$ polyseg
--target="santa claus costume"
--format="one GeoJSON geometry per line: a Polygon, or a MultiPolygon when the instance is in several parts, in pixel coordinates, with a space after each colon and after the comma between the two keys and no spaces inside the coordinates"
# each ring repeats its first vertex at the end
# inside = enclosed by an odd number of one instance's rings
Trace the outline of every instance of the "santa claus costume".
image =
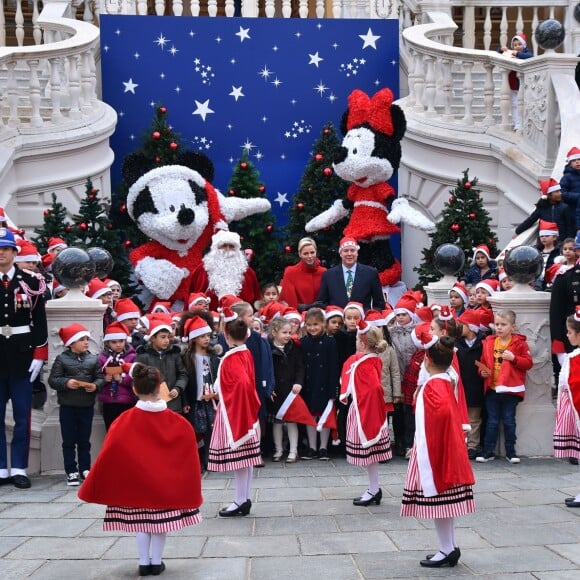
{"type": "Polygon", "coordinates": [[[357,353],[349,357],[344,363],[341,376],[340,402],[346,403],[351,395],[352,401],[348,412],[346,430],[346,448],[347,462],[367,468],[369,476],[369,489],[359,498],[353,500],[353,505],[366,506],[372,503],[379,505],[382,498],[382,492],[378,484],[378,463],[392,458],[388,424],[387,406],[384,401],[384,396],[381,379],[382,371],[382,361],[378,353],[386,349],[386,342],[382,336],[382,331],[361,320],[358,322],[357,341],[357,353]]]}
{"type": "Polygon", "coordinates": [[[159,370],[137,363],[124,363],[123,371],[132,374],[136,391],[140,399],[133,408],[125,412],[112,423],[97,459],[80,489],[78,498],[87,502],[107,505],[103,526],[103,531],[119,531],[137,533],[140,575],[158,575],[165,567],[161,559],[167,532],[200,523],[202,519],[199,510],[202,502],[200,468],[194,430],[187,420],[167,408],[165,401],[159,399],[159,370]],[[140,387],[146,376],[154,391],[146,394],[140,387]]]}
{"type": "Polygon", "coordinates": [[[256,391],[253,358],[245,344],[248,328],[244,321],[228,308],[223,311],[225,326],[225,336],[230,348],[221,359],[214,390],[220,395],[209,449],[208,470],[217,472],[234,471],[236,494],[234,502],[227,508],[220,510],[219,514],[224,517],[248,515],[251,505],[250,497],[253,465],[261,465],[259,417],[260,401],[256,391]]]}

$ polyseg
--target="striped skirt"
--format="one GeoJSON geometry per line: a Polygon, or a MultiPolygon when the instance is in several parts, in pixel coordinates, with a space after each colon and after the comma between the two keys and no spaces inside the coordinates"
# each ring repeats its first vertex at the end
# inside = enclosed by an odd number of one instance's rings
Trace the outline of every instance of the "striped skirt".
{"type": "Polygon", "coordinates": [[[557,458],[575,458],[580,459],[580,430],[570,397],[570,392],[565,388],[561,394],[559,400],[553,437],[554,447],[554,456],[557,458]]]}
{"type": "Polygon", "coordinates": [[[402,501],[401,516],[431,519],[432,518],[446,518],[460,516],[475,512],[475,505],[472,486],[466,485],[457,485],[439,495],[431,497],[424,497],[421,485],[416,452],[416,447],[414,446],[410,457],[402,501]]]}
{"type": "Polygon", "coordinates": [[[115,506],[107,506],[106,512],[103,523],[103,531],[120,531],[134,533],[140,532],[147,533],[163,533],[180,530],[185,527],[201,523],[202,517],[198,508],[178,509],[162,509],[134,508],[115,506]]]}
{"type": "Polygon", "coordinates": [[[367,448],[363,447],[358,430],[355,407],[350,405],[347,418],[346,435],[346,458],[348,463],[363,467],[382,461],[386,461],[392,459],[391,447],[388,426],[386,426],[382,429],[379,440],[373,445],[367,448]]]}
{"type": "Polygon", "coordinates": [[[231,471],[248,467],[262,464],[260,445],[260,436],[258,432],[241,446],[235,449],[231,449],[228,440],[225,425],[220,410],[216,414],[208,455],[208,464],[207,469],[210,471],[220,472],[231,471]]]}

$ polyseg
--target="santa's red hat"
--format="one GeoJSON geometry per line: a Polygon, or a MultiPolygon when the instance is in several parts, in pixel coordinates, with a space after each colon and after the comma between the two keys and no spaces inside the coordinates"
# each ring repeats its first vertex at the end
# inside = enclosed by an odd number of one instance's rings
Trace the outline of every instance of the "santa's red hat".
{"type": "Polygon", "coordinates": [[[367,333],[370,329],[371,325],[366,322],[362,319],[357,322],[357,335],[363,335],[367,333]]]}
{"type": "Polygon", "coordinates": [[[457,318],[458,322],[467,326],[474,332],[478,332],[481,328],[480,329],[481,321],[481,309],[467,309],[457,318]]]}
{"type": "Polygon", "coordinates": [[[195,338],[206,334],[210,334],[212,331],[205,320],[198,316],[194,316],[186,321],[183,331],[183,336],[182,338],[183,342],[191,341],[195,338]]]}
{"type": "Polygon", "coordinates": [[[238,314],[230,309],[230,308],[225,307],[222,312],[224,323],[228,323],[233,321],[237,319],[238,318],[238,314]]]}
{"type": "Polygon", "coordinates": [[[540,183],[541,199],[547,199],[550,194],[561,189],[559,182],[555,178],[551,178],[546,180],[541,180],[540,183]]]}
{"type": "Polygon", "coordinates": [[[339,445],[340,441],[338,434],[337,417],[336,408],[334,400],[330,399],[328,402],[326,407],[319,419],[317,426],[317,431],[322,431],[322,429],[330,429],[331,433],[332,445],[339,445]]]}
{"type": "Polygon", "coordinates": [[[357,251],[360,247],[357,242],[355,238],[349,237],[344,237],[340,240],[339,245],[339,253],[345,248],[350,247],[354,247],[357,251]]]}
{"type": "Polygon", "coordinates": [[[36,247],[31,243],[25,240],[19,240],[16,242],[19,248],[19,253],[15,256],[14,261],[18,263],[27,262],[41,262],[41,257],[36,247]]]}
{"type": "Polygon", "coordinates": [[[139,318],[141,315],[140,309],[138,307],[130,298],[122,298],[117,301],[115,305],[115,309],[117,321],[121,322],[128,319],[135,318],[139,318]]]}
{"type": "Polygon", "coordinates": [[[62,239],[58,237],[50,237],[48,241],[48,246],[47,251],[50,252],[57,249],[63,249],[68,247],[67,243],[62,239]]]}
{"type": "Polygon", "coordinates": [[[511,44],[512,48],[513,48],[514,42],[515,40],[519,40],[525,49],[526,47],[527,49],[527,42],[526,35],[523,33],[517,33],[512,37],[511,44]]]}
{"type": "Polygon", "coordinates": [[[115,321],[107,326],[103,337],[103,341],[116,340],[128,340],[130,333],[127,327],[119,321],[115,321]]]}
{"type": "Polygon", "coordinates": [[[539,236],[559,236],[559,232],[557,223],[544,220],[540,219],[539,224],[539,236]]]}
{"type": "Polygon", "coordinates": [[[475,261],[477,253],[482,253],[486,256],[489,261],[491,260],[491,256],[489,247],[488,246],[484,244],[480,244],[474,248],[473,258],[472,260],[474,264],[476,262],[475,261]]]}
{"type": "Polygon", "coordinates": [[[93,278],[89,283],[86,291],[86,295],[90,298],[94,299],[98,299],[102,296],[108,293],[111,293],[111,289],[101,280],[98,278],[93,278]]]}
{"type": "Polygon", "coordinates": [[[188,309],[193,310],[196,306],[203,307],[207,307],[211,300],[203,293],[190,293],[188,299],[188,309]]]}
{"type": "Polygon", "coordinates": [[[223,245],[233,245],[238,251],[241,247],[241,242],[239,234],[231,231],[225,230],[219,230],[212,236],[211,251],[215,250],[219,248],[223,245]]]}
{"type": "Polygon", "coordinates": [[[457,281],[449,291],[449,293],[452,291],[458,294],[466,305],[469,300],[469,293],[467,288],[463,282],[457,281]]]}
{"type": "Polygon", "coordinates": [[[411,332],[411,338],[413,343],[417,349],[423,350],[427,350],[437,342],[438,337],[433,335],[429,323],[423,323],[414,327],[411,332]]]}
{"type": "Polygon", "coordinates": [[[351,308],[356,310],[360,313],[361,319],[364,319],[365,312],[364,311],[363,303],[351,301],[346,304],[344,308],[344,312],[346,312],[346,310],[351,308]]]}
{"type": "Polygon", "coordinates": [[[230,308],[234,305],[243,301],[242,299],[234,295],[230,294],[226,294],[219,299],[219,309],[230,308]]]}
{"type": "Polygon", "coordinates": [[[160,301],[155,303],[151,309],[151,314],[158,314],[158,313],[170,315],[172,303],[169,301],[160,301]]]}
{"type": "Polygon", "coordinates": [[[60,328],[58,332],[61,339],[65,347],[67,347],[84,337],[90,337],[90,332],[86,327],[79,323],[74,323],[68,326],[60,328]]]}
{"type": "Polygon", "coordinates": [[[380,311],[374,310],[370,310],[366,312],[364,320],[370,326],[381,327],[387,325],[387,315],[380,311]]]}
{"type": "Polygon", "coordinates": [[[475,285],[476,290],[481,288],[482,289],[489,293],[490,296],[494,294],[499,291],[499,281],[494,279],[486,279],[479,282],[475,285]]]}
{"type": "Polygon", "coordinates": [[[145,339],[148,340],[152,337],[158,333],[162,331],[166,331],[173,334],[173,322],[170,316],[164,314],[156,313],[151,316],[148,316],[149,321],[149,325],[145,339]]]}
{"type": "Polygon", "coordinates": [[[300,395],[296,393],[290,392],[282,404],[276,415],[276,419],[281,421],[297,423],[314,426],[314,428],[317,424],[314,420],[312,415],[306,404],[300,395]]]}
{"type": "Polygon", "coordinates": [[[332,305],[328,305],[330,306],[327,306],[324,312],[325,317],[326,321],[335,316],[338,316],[344,319],[344,313],[343,309],[337,306],[332,305]]]}
{"type": "Polygon", "coordinates": [[[568,163],[573,160],[580,159],[580,148],[576,147],[572,147],[568,152],[567,154],[566,161],[568,163]]]}

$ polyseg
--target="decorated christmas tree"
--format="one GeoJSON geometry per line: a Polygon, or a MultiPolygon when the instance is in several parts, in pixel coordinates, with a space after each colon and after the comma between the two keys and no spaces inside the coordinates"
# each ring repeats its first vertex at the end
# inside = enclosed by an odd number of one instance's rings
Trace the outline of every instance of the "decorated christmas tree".
{"type": "MultiPolygon", "coordinates": [[[[282,276],[284,264],[281,253],[280,240],[275,227],[275,217],[271,210],[247,217],[239,221],[230,223],[229,228],[240,235],[242,244],[248,257],[250,266],[256,271],[260,284],[272,281],[277,282],[282,276]]],[[[227,195],[245,198],[265,197],[266,187],[259,181],[259,173],[252,163],[248,158],[248,151],[244,149],[242,156],[235,166],[228,188],[227,195]]]]}
{"type": "Polygon", "coordinates": [[[447,243],[455,244],[462,248],[465,254],[465,270],[469,267],[473,252],[473,248],[480,244],[488,245],[492,257],[497,255],[497,237],[490,227],[491,218],[485,208],[480,194],[481,190],[477,189],[478,178],[470,179],[467,168],[458,180],[455,188],[450,190],[449,200],[445,204],[440,218],[437,223],[436,230],[428,235],[431,239],[431,246],[422,250],[423,258],[422,264],[414,270],[419,273],[418,288],[423,288],[431,282],[439,280],[442,276],[436,269],[433,263],[433,257],[437,248],[441,245],[447,243]]]}
{"type": "MultiPolygon", "coordinates": [[[[299,189],[295,194],[290,209],[290,217],[285,236],[286,265],[296,262],[296,251],[298,242],[302,237],[306,236],[305,225],[309,220],[330,207],[336,199],[345,197],[349,184],[335,174],[332,165],[339,152],[341,141],[333,124],[329,123],[323,127],[319,138],[314,142],[312,155],[303,174],[299,189]]],[[[328,267],[336,264],[339,260],[337,250],[343,230],[347,223],[346,217],[332,226],[311,234],[317,244],[319,257],[323,265],[328,267]]]]}
{"type": "Polygon", "coordinates": [[[47,253],[48,244],[48,240],[52,237],[62,238],[68,245],[72,245],[74,238],[67,216],[67,212],[65,206],[57,200],[56,194],[52,192],[52,203],[50,208],[44,210],[43,224],[40,228],[35,228],[32,241],[38,249],[41,255],[47,253]]]}

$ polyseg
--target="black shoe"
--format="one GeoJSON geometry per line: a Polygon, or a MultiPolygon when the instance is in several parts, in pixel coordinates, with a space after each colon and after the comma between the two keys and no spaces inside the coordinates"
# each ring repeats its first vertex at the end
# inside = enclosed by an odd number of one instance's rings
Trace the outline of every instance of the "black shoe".
{"type": "Polygon", "coordinates": [[[0,486],[5,485],[12,484],[13,482],[13,478],[11,477],[7,477],[3,478],[0,478],[0,486]]]}
{"type": "Polygon", "coordinates": [[[161,564],[156,565],[151,563],[150,568],[150,574],[154,576],[156,576],[161,574],[165,571],[166,567],[164,562],[162,560],[161,564]]]}
{"type": "Polygon", "coordinates": [[[468,456],[470,460],[475,460],[478,454],[477,450],[475,449],[468,449],[468,456]]]}
{"type": "Polygon", "coordinates": [[[13,481],[15,487],[19,489],[27,489],[31,487],[31,482],[29,478],[25,475],[20,475],[20,474],[12,477],[12,481],[13,481]]]}
{"type": "Polygon", "coordinates": [[[460,556],[460,552],[458,548],[456,548],[442,559],[434,561],[428,558],[419,562],[422,567],[429,567],[434,568],[447,566],[452,567],[456,566],[459,560],[460,556]]]}
{"type": "Polygon", "coordinates": [[[394,449],[393,447],[393,452],[395,456],[404,457],[406,452],[404,442],[400,441],[402,442],[395,442],[394,449]]]}
{"type": "Polygon", "coordinates": [[[151,575],[151,565],[139,565],[139,568],[138,573],[140,577],[147,576],[151,575]]]}
{"type": "Polygon", "coordinates": [[[245,516],[250,513],[251,506],[251,502],[248,500],[240,505],[236,504],[238,507],[232,510],[225,508],[219,511],[219,515],[222,517],[230,517],[245,516]]]}
{"type": "Polygon", "coordinates": [[[573,497],[571,501],[566,500],[565,503],[566,507],[573,507],[575,508],[580,507],[580,501],[576,501],[573,497]]]}
{"type": "Polygon", "coordinates": [[[570,464],[574,465],[578,465],[579,463],[578,459],[575,457],[570,457],[568,460],[570,464]]]}
{"type": "Polygon", "coordinates": [[[306,460],[310,460],[314,459],[318,456],[317,451],[311,448],[301,455],[301,459],[306,460]]]}
{"type": "Polygon", "coordinates": [[[379,506],[382,499],[382,490],[379,488],[378,492],[366,500],[362,500],[362,496],[353,500],[353,505],[358,506],[367,506],[373,504],[371,503],[375,503],[379,506]]]}
{"type": "Polygon", "coordinates": [[[330,459],[329,458],[327,450],[328,449],[323,448],[319,449],[318,456],[319,460],[323,461],[327,461],[330,459]]]}
{"type": "MultiPolygon", "coordinates": [[[[432,559],[435,555],[436,554],[429,554],[427,555],[426,556],[427,561],[428,560],[432,559]]],[[[457,547],[454,550],[458,555],[459,558],[461,555],[460,549],[457,547]]]]}

